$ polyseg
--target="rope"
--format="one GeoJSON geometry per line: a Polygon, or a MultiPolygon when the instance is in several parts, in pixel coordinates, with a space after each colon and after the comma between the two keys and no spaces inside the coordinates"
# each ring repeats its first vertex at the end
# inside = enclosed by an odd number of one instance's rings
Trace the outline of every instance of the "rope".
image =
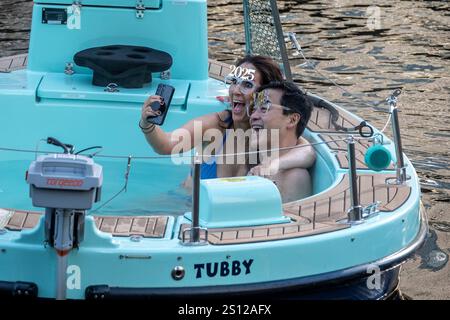
{"type": "Polygon", "coordinates": [[[353,98],[357,100],[361,103],[372,108],[376,107],[384,102],[384,100],[374,104],[371,104],[363,100],[352,93],[343,87],[327,76],[318,70],[316,68],[314,64],[306,58],[303,52],[303,50],[301,46],[295,36],[295,33],[289,32],[288,34],[290,39],[293,44],[293,48],[297,50],[297,51],[301,56],[305,62],[304,64],[312,68],[313,71],[330,82],[341,90],[346,93],[353,98]]]}
{"type": "Polygon", "coordinates": [[[380,133],[384,133],[384,132],[386,129],[391,119],[392,114],[390,112],[387,120],[383,128],[380,132],[380,133]]]}
{"type": "MultiPolygon", "coordinates": [[[[380,111],[375,107],[381,104],[387,100],[378,101],[380,102],[373,104],[368,103],[360,98],[356,96],[352,93],[318,70],[317,70],[315,66],[312,62],[307,59],[300,44],[296,38],[295,33],[289,31],[288,35],[293,45],[293,48],[297,50],[297,51],[305,62],[304,64],[312,68],[312,70],[318,74],[322,77],[329,81],[334,85],[353,98],[358,100],[359,102],[364,104],[364,105],[368,106],[376,111],[380,111]]],[[[389,112],[388,118],[385,124],[380,133],[384,133],[391,119],[391,112],[389,112]]],[[[381,111],[386,112],[385,110],[381,110],[381,111]]]]}
{"type": "MultiPolygon", "coordinates": [[[[118,155],[96,155],[96,157],[105,158],[124,159],[128,159],[124,177],[125,181],[123,187],[109,199],[101,204],[101,205],[90,212],[93,213],[97,212],[108,204],[124,192],[127,192],[127,188],[131,166],[131,159],[144,159],[148,160],[161,159],[166,159],[174,157],[174,155],[168,156],[135,157],[130,155],[126,156],[118,155]]],[[[243,155],[257,154],[278,151],[290,150],[294,149],[323,144],[326,144],[332,142],[347,141],[347,138],[343,139],[339,139],[328,142],[324,141],[306,144],[280,148],[267,149],[263,150],[243,152],[237,153],[231,153],[223,154],[221,155],[226,157],[243,155]]],[[[38,151],[37,148],[33,150],[0,147],[0,151],[19,152],[27,153],[42,154],[54,153],[56,152],[38,151]]],[[[178,155],[178,157],[197,159],[199,158],[198,153],[193,155],[178,155]]],[[[357,140],[367,140],[370,138],[361,137],[355,138],[353,139],[357,140]]],[[[61,152],[56,154],[62,154],[61,152]]]]}
{"type": "MultiPolygon", "coordinates": [[[[283,151],[317,145],[330,143],[331,142],[335,142],[346,141],[347,138],[343,139],[338,139],[331,141],[324,141],[292,146],[279,148],[266,149],[262,150],[242,152],[220,154],[223,156],[231,157],[232,156],[238,156],[255,154],[272,152],[279,151],[283,151]]],[[[112,155],[95,155],[96,158],[124,159],[129,159],[128,166],[132,158],[134,159],[147,160],[170,159],[174,157],[181,158],[186,158],[191,159],[196,158],[196,155],[177,155],[173,154],[169,156],[152,156],[112,155]]],[[[0,147],[0,151],[13,152],[31,153],[50,154],[64,154],[60,152],[46,151],[40,151],[24,149],[10,148],[0,147]]],[[[367,140],[371,138],[357,137],[356,136],[355,140],[367,140]]],[[[343,134],[341,133],[335,133],[338,134],[343,134]]]]}

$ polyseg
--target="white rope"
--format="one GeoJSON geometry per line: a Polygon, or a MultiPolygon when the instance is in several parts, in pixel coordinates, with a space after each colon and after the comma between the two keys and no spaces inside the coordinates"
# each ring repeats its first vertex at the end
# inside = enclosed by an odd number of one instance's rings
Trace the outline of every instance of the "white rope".
{"type": "MultiPolygon", "coordinates": [[[[288,150],[311,146],[312,146],[334,142],[346,141],[348,139],[338,139],[331,141],[324,141],[305,144],[298,145],[287,147],[267,149],[263,150],[252,151],[233,153],[229,153],[221,154],[221,156],[225,156],[229,157],[234,156],[250,155],[254,154],[288,150]]],[[[115,155],[95,155],[96,158],[126,159],[133,158],[133,159],[146,160],[171,159],[175,157],[178,158],[195,158],[197,155],[177,155],[173,154],[169,156],[147,156],[115,155]]],[[[0,151],[15,152],[29,153],[50,154],[64,154],[60,152],[40,151],[23,149],[11,148],[0,147],[0,151]]],[[[356,140],[367,140],[371,138],[357,137],[356,140]]],[[[344,133],[340,133],[336,132],[336,134],[346,134],[344,133]]]]}
{"type": "Polygon", "coordinates": [[[380,133],[384,133],[384,132],[386,129],[391,119],[392,114],[390,112],[387,120],[383,128],[380,132],[380,133]]]}
{"type": "Polygon", "coordinates": [[[297,50],[297,51],[301,56],[305,62],[304,64],[307,66],[311,67],[313,71],[330,82],[344,92],[355,99],[356,99],[361,103],[372,108],[381,104],[384,100],[374,104],[371,104],[363,100],[352,93],[318,70],[317,70],[315,66],[311,61],[306,58],[303,52],[303,50],[301,46],[295,36],[295,33],[288,33],[290,34],[290,38],[294,46],[293,48],[297,50]]]}
{"type": "MultiPolygon", "coordinates": [[[[128,159],[127,166],[125,173],[125,179],[124,186],[116,193],[106,201],[101,204],[96,208],[91,211],[92,213],[97,212],[108,204],[124,192],[126,192],[131,165],[131,159],[142,159],[149,160],[162,159],[166,159],[174,157],[176,155],[168,156],[162,156],[140,157],[134,157],[130,155],[126,156],[118,155],[96,155],[96,157],[107,158],[124,159],[128,159]]],[[[305,147],[312,146],[334,142],[347,141],[347,138],[343,139],[338,139],[327,142],[328,141],[324,141],[293,146],[289,147],[277,148],[262,150],[245,152],[235,153],[222,154],[222,156],[228,157],[232,156],[247,155],[254,154],[288,150],[305,147]]],[[[54,153],[62,154],[63,153],[42,151],[34,150],[8,148],[0,147],[0,151],[18,152],[31,153],[39,153],[43,154],[54,153]]],[[[179,158],[193,158],[198,159],[198,154],[192,155],[178,155],[179,158]]],[[[369,138],[359,137],[354,140],[366,140],[369,138]]]]}

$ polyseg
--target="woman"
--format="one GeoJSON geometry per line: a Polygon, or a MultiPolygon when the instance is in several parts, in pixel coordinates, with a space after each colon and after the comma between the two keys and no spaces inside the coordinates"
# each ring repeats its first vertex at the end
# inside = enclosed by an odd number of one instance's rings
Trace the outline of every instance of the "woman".
{"type": "MultiPolygon", "coordinates": [[[[258,87],[273,81],[279,81],[283,79],[281,71],[276,62],[267,57],[259,56],[246,56],[238,61],[236,65],[241,70],[250,70],[251,77],[244,79],[235,77],[230,79],[229,98],[231,109],[205,115],[189,121],[182,127],[191,139],[190,146],[195,147],[201,141],[194,141],[194,122],[201,122],[202,136],[208,130],[213,129],[220,130],[223,136],[222,145],[210,159],[202,164],[201,177],[203,179],[222,177],[245,176],[249,170],[248,164],[224,161],[215,161],[218,155],[227,153],[225,142],[227,138],[228,129],[241,130],[245,131],[250,129],[249,118],[245,107],[253,101],[253,94],[258,87]]],[[[160,96],[150,96],[144,103],[139,124],[148,142],[158,154],[171,154],[175,146],[179,145],[179,139],[172,139],[173,132],[166,133],[158,126],[146,122],[147,117],[156,115],[150,105],[157,100],[163,104],[160,96]]],[[[279,159],[278,165],[282,168],[301,167],[308,168],[314,163],[315,153],[312,147],[294,149],[279,159]]],[[[230,153],[237,152],[235,147],[230,153]]],[[[298,142],[304,144],[304,139],[298,142]]]]}

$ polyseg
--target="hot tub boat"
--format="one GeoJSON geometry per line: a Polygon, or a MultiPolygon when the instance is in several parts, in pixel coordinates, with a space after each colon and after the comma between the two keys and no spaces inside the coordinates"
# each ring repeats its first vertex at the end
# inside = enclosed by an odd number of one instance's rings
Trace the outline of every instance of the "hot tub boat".
{"type": "MultiPolygon", "coordinates": [[[[396,293],[400,267],[423,243],[427,231],[426,216],[421,202],[418,177],[409,159],[402,153],[397,107],[398,90],[389,99],[394,141],[353,114],[321,97],[309,94],[314,104],[313,114],[304,135],[315,147],[317,159],[312,170],[313,196],[283,204],[277,188],[270,180],[253,176],[195,181],[193,196],[179,190],[179,184],[189,172],[191,165],[174,165],[170,158],[156,155],[148,146],[137,124],[142,103],[162,83],[174,86],[175,92],[163,129],[173,130],[194,117],[223,109],[223,104],[214,97],[227,94],[222,79],[231,70],[226,63],[208,60],[207,17],[207,0],[58,0],[34,0],[29,54],[0,59],[0,223],[0,293],[7,296],[70,299],[237,297],[352,299],[385,299],[396,293]],[[394,159],[378,169],[374,164],[387,153],[394,159]],[[361,137],[357,132],[362,126],[374,131],[370,138],[361,137]],[[88,151],[77,153],[74,146],[88,149],[92,145],[103,147],[88,151]]],[[[264,11],[256,11],[251,1],[245,1],[247,51],[257,53],[255,30],[264,11]]],[[[270,11],[266,17],[275,30],[272,42],[280,44],[280,28],[275,1],[265,1],[270,11]]],[[[278,48],[283,59],[286,53],[284,43],[278,48]]],[[[285,63],[286,78],[291,76],[285,63]]]]}

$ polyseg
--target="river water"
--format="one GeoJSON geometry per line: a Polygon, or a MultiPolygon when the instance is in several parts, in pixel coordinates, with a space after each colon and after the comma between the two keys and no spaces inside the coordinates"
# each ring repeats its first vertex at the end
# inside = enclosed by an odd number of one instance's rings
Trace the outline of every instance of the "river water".
{"type": "MultiPolygon", "coordinates": [[[[386,114],[377,111],[369,105],[381,107],[380,101],[384,100],[396,87],[403,89],[398,104],[401,110],[400,121],[404,151],[412,161],[422,181],[423,202],[429,213],[430,234],[425,245],[413,259],[405,265],[401,280],[401,289],[405,295],[417,299],[450,299],[450,268],[448,262],[450,251],[450,172],[449,168],[450,148],[450,3],[446,1],[377,1],[375,6],[372,1],[354,0],[277,1],[284,31],[295,32],[306,56],[312,64],[304,67],[302,58],[291,55],[290,61],[296,81],[309,91],[324,97],[353,111],[379,128],[383,127],[387,119],[386,114]],[[340,88],[331,84],[330,79],[339,84],[340,88]],[[315,72],[311,66],[321,73],[324,77],[315,72]]],[[[242,0],[215,0],[208,3],[210,58],[231,63],[244,53],[244,32],[242,16],[242,0]]],[[[27,52],[31,19],[32,0],[1,0],[0,5],[0,57],[27,52]]]]}

